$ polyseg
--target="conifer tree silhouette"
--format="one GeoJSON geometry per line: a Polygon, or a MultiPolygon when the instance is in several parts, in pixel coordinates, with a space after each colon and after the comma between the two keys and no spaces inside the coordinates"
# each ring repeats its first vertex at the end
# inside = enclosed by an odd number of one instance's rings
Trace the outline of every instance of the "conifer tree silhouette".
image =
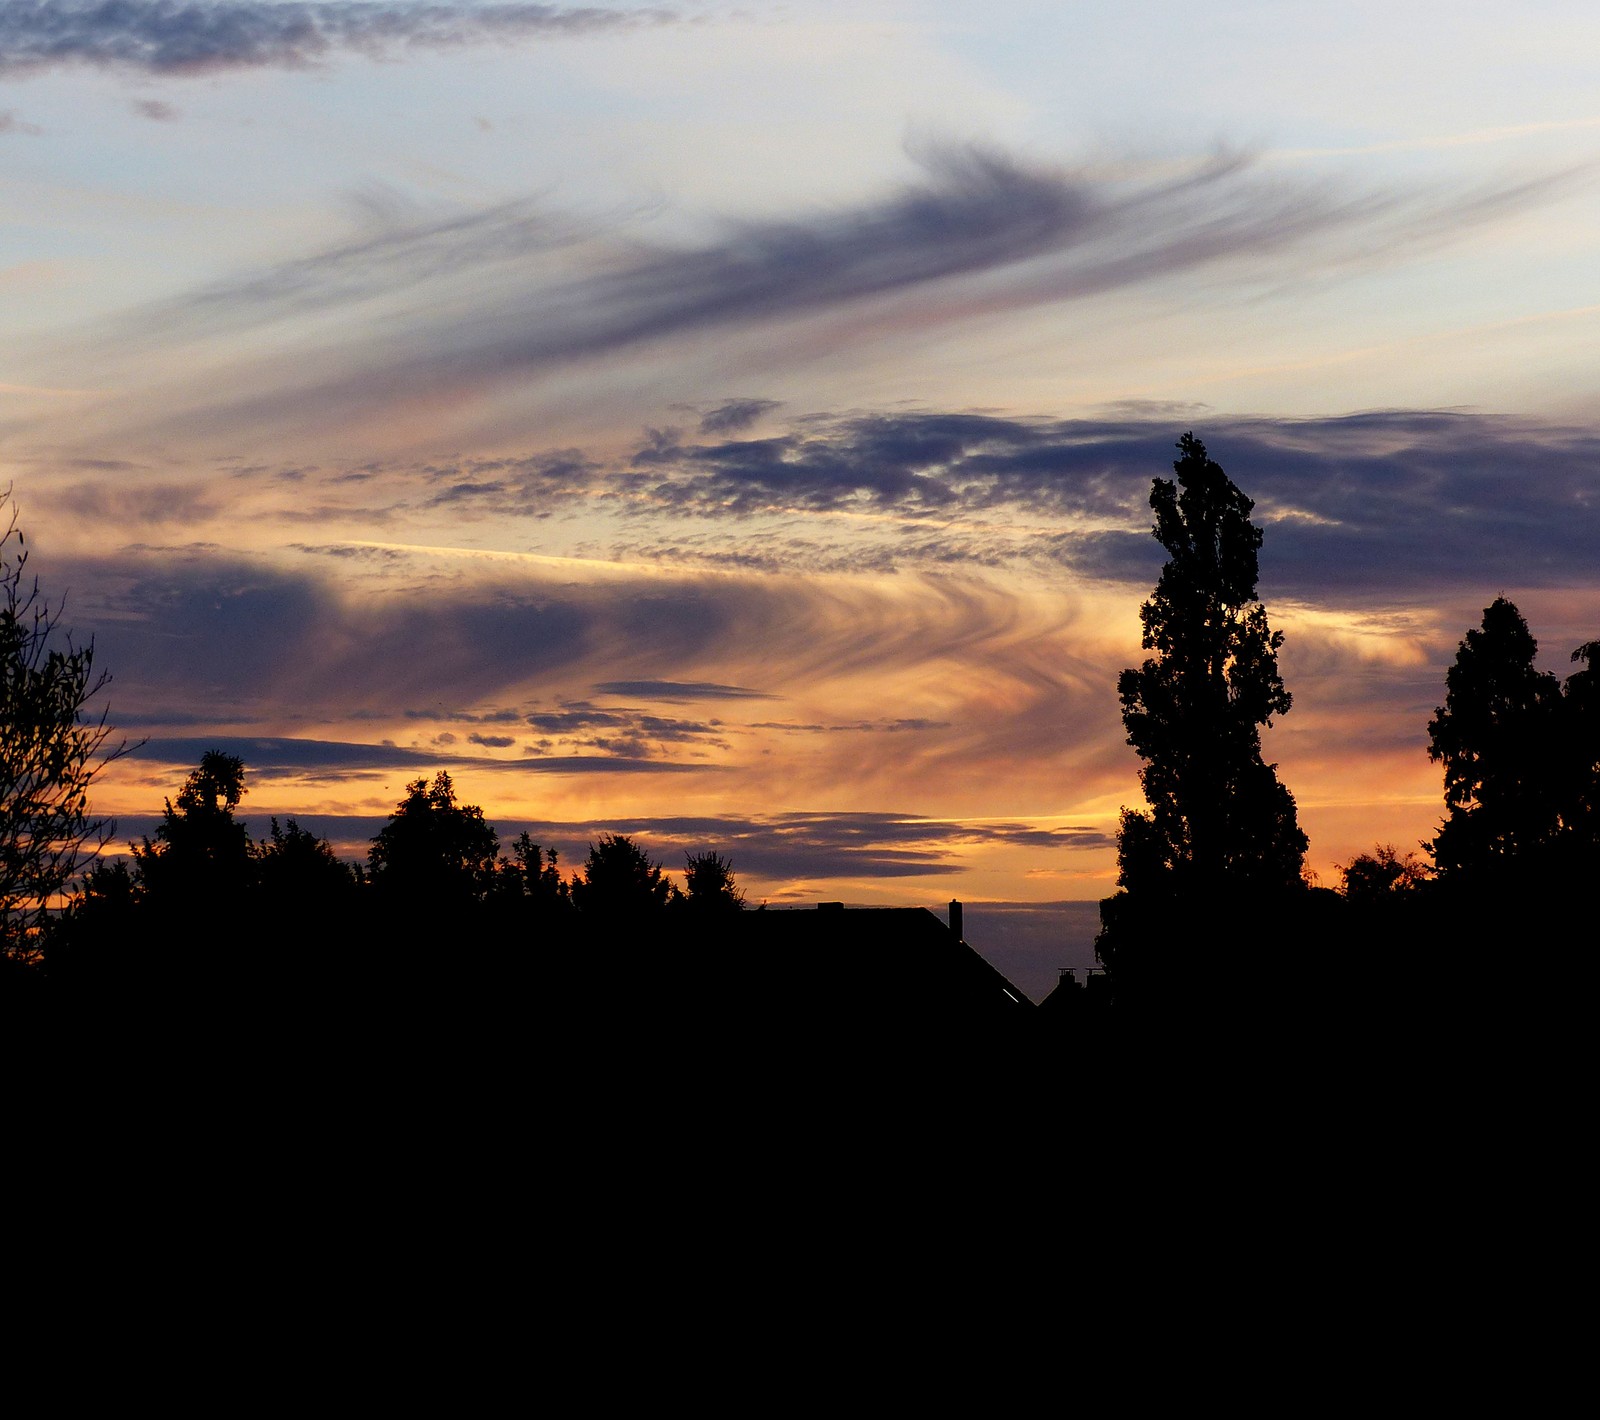
{"type": "Polygon", "coordinates": [[[1447,698],[1428,725],[1430,759],[1443,764],[1447,816],[1429,847],[1443,880],[1475,877],[1482,881],[1506,871],[1529,868],[1556,839],[1560,820],[1560,688],[1554,675],[1534,669],[1537,644],[1515,604],[1500,596],[1484,611],[1481,627],[1468,631],[1447,674],[1447,698]]]}

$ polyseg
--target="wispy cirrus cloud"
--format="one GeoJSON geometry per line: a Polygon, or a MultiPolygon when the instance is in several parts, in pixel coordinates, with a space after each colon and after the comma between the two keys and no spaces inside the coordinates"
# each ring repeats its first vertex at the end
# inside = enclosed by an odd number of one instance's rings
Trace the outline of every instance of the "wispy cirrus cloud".
{"type": "Polygon", "coordinates": [[[676,23],[675,11],[518,3],[447,4],[400,0],[285,0],[10,0],[0,11],[0,75],[11,76],[70,66],[118,69],[168,76],[191,76],[260,68],[296,69],[327,63],[345,53],[390,60],[411,51],[487,43],[518,43],[676,23]]]}
{"type": "MultiPolygon", "coordinates": [[[[344,590],[334,579],[199,547],[54,561],[55,576],[90,593],[75,599],[73,621],[95,631],[98,663],[115,669],[117,722],[177,763],[197,755],[184,717],[203,705],[226,734],[252,738],[251,757],[280,773],[343,778],[396,766],[614,774],[610,762],[736,773],[850,788],[858,801],[865,782],[921,765],[941,782],[1015,771],[1021,749],[1051,759],[1073,744],[1119,743],[1111,694],[1092,696],[1091,687],[1112,684],[1115,666],[1089,666],[1062,639],[1077,613],[1059,598],[1042,612],[1014,590],[954,578],[818,585],[807,577],[629,573],[581,581],[550,567],[467,581],[344,590]],[[712,711],[670,713],[648,703],[650,695],[700,701],[712,711]],[[903,676],[920,688],[886,706],[877,684],[903,676]],[[939,667],[938,690],[926,686],[929,667],[939,667]]],[[[758,803],[767,790],[752,782],[748,794],[758,803]]]]}
{"type": "Polygon", "coordinates": [[[385,714],[400,719],[477,717],[472,722],[537,733],[621,729],[663,737],[710,734],[716,724],[586,699],[591,692],[622,699],[702,700],[729,710],[746,705],[770,719],[769,701],[824,677],[917,664],[930,655],[982,657],[989,646],[1015,637],[1019,612],[1011,594],[975,583],[930,581],[919,598],[864,585],[817,586],[802,577],[634,574],[625,569],[579,582],[558,568],[518,570],[459,582],[401,582],[374,592],[348,593],[334,577],[290,569],[199,544],[186,548],[135,548],[107,556],[54,559],[58,584],[91,589],[75,599],[74,621],[93,626],[104,663],[116,666],[121,704],[154,712],[191,708],[200,700],[249,708],[252,716],[385,714]],[[694,674],[719,665],[762,670],[765,687],[694,674]]]}
{"type": "Polygon", "coordinates": [[[318,251],[190,290],[171,300],[146,306],[111,324],[114,336],[123,343],[145,349],[164,342],[184,344],[239,332],[256,332],[310,312],[352,310],[405,291],[427,287],[433,299],[441,299],[439,287],[470,273],[480,280],[493,279],[496,272],[597,236],[591,226],[542,211],[531,201],[515,200],[472,211],[441,214],[421,212],[392,192],[380,188],[353,194],[346,202],[352,235],[318,251]]]}
{"type": "MultiPolygon", "coordinates": [[[[119,323],[129,349],[175,346],[279,323],[278,349],[206,382],[226,392],[207,407],[185,405],[195,382],[160,398],[156,424],[203,434],[250,428],[335,429],[408,405],[437,408],[571,370],[577,362],[655,360],[714,331],[769,342],[779,328],[798,322],[823,323],[815,337],[832,350],[1003,312],[1073,301],[1212,269],[1258,285],[1437,243],[1549,199],[1571,175],[1546,175],[1477,189],[1350,190],[1263,175],[1241,154],[1211,157],[1175,178],[1141,182],[1030,165],[982,147],[950,145],[921,151],[925,179],[875,201],[778,220],[725,223],[699,244],[651,245],[601,236],[519,204],[420,222],[388,214],[374,232],[326,251],[186,294],[119,323]],[[328,342],[317,332],[361,304],[382,312],[386,339],[328,342]],[[299,328],[288,318],[314,311],[322,324],[299,328]]],[[[703,435],[728,434],[772,411],[773,402],[740,398],[710,408],[701,417],[703,435]]]]}

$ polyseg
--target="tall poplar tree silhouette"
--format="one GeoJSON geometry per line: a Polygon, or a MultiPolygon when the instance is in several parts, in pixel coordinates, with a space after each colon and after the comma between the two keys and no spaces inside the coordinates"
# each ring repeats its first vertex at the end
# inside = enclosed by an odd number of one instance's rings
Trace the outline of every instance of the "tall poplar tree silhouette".
{"type": "Polygon", "coordinates": [[[1145,762],[1139,776],[1149,809],[1123,811],[1118,844],[1120,894],[1102,905],[1103,930],[1097,948],[1114,971],[1129,942],[1132,915],[1153,905],[1182,903],[1196,909],[1220,909],[1299,886],[1307,840],[1298,825],[1294,799],[1261,754],[1261,729],[1292,706],[1276,662],[1283,633],[1273,631],[1256,593],[1261,532],[1249,520],[1254,504],[1233,484],[1191,433],[1179,439],[1174,480],[1155,479],[1149,501],[1156,517],[1152,533],[1169,554],[1153,595],[1141,608],[1144,649],[1155,653],[1139,667],[1123,671],[1117,684],[1128,741],[1145,762]]]}

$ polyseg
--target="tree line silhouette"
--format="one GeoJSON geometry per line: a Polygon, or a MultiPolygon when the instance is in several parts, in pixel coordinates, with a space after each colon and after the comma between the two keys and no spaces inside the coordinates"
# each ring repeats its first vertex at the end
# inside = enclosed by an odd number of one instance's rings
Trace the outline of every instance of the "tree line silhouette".
{"type": "MultiPolygon", "coordinates": [[[[1103,902],[1096,951],[1113,989],[1094,992],[1096,1011],[1130,1022],[1218,1022],[1312,1010],[1415,1022],[1474,1013],[1515,941],[1561,938],[1569,893],[1584,892],[1600,862],[1600,640],[1578,647],[1566,681],[1534,667],[1537,644],[1514,604],[1498,596],[1462,641],[1428,732],[1430,757],[1443,767],[1445,817],[1423,854],[1380,843],[1341,867],[1337,892],[1312,881],[1294,796],[1263,757],[1261,732],[1294,704],[1276,663],[1282,639],[1256,594],[1262,533],[1249,519],[1253,506],[1192,434],[1182,436],[1172,480],[1156,478],[1149,497],[1166,562],[1141,616],[1146,659],[1116,683],[1128,742],[1140,756],[1144,809],[1124,809],[1119,826],[1117,891],[1103,902]]],[[[237,815],[247,788],[247,767],[233,755],[208,751],[128,858],[96,858],[109,829],[88,807],[93,777],[126,746],[109,747],[106,717],[90,708],[107,684],[92,651],[56,635],[57,615],[22,576],[26,557],[13,509],[0,553],[16,538],[0,579],[0,960],[7,983],[90,999],[181,999],[198,992],[281,1002],[291,997],[479,1000],[554,971],[574,998],[626,990],[621,977],[565,970],[581,947],[609,942],[638,970],[638,946],[688,952],[746,906],[729,860],[713,848],[687,855],[681,889],[631,837],[601,833],[578,869],[564,877],[555,852],[522,833],[506,849],[478,806],[459,804],[448,773],[414,781],[357,865],[291,818],[254,840],[237,815]]],[[[1051,1019],[1088,1019],[1064,988],[1051,1019]]]]}
{"type": "Polygon", "coordinates": [[[154,980],[173,990],[193,979],[255,981],[280,974],[285,955],[296,961],[295,978],[350,984],[396,973],[417,983],[474,961],[476,970],[506,966],[539,948],[554,953],[579,936],[588,941],[680,934],[746,907],[729,860],[713,850],[688,854],[681,889],[632,837],[602,832],[578,870],[563,878],[556,853],[521,832],[505,854],[481,807],[459,803],[448,772],[415,780],[371,844],[365,864],[341,862],[329,843],[288,818],[257,841],[236,815],[247,790],[247,768],[237,756],[210,750],[166,806],[153,834],[131,844],[131,856],[93,863],[75,895],[38,941],[39,964],[48,977],[87,986],[115,981],[119,990],[154,980]]]}

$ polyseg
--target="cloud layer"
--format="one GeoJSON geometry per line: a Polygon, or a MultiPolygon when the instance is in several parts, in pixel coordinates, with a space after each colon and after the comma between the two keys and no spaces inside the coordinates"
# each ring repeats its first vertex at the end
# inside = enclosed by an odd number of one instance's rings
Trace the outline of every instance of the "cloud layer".
{"type": "Polygon", "coordinates": [[[1262,569],[1270,591],[1315,601],[1409,599],[1445,588],[1593,584],[1600,575],[1592,550],[1600,544],[1600,430],[1452,411],[1382,411],[1326,420],[1240,419],[1188,411],[1178,418],[1050,420],[923,412],[820,418],[763,439],[653,443],[641,450],[635,466],[660,475],[653,504],[685,514],[756,517],[783,512],[835,513],[868,508],[909,518],[891,552],[903,564],[1056,560],[1085,575],[1138,584],[1152,582],[1163,553],[1147,533],[1149,481],[1169,470],[1176,434],[1194,428],[1233,478],[1257,503],[1257,519],[1267,531],[1262,569]],[[997,520],[1008,512],[1028,519],[1010,526],[997,520]]]}
{"type": "Polygon", "coordinates": [[[265,3],[261,0],[10,0],[0,11],[0,76],[71,66],[123,69],[163,75],[189,76],[252,68],[304,68],[349,52],[373,58],[395,58],[410,50],[573,36],[671,22],[677,17],[667,9],[631,10],[516,3],[452,4],[380,0],[324,0],[320,3],[265,3]]]}
{"type": "MultiPolygon", "coordinates": [[[[680,871],[686,854],[713,848],[732,858],[738,875],[766,880],[861,880],[940,876],[964,871],[963,851],[999,846],[1019,847],[1045,854],[1106,849],[1113,840],[1101,830],[1084,827],[1041,829],[1019,822],[964,823],[889,812],[852,813],[810,812],[761,815],[639,816],[589,820],[546,821],[508,820],[496,825],[505,844],[523,830],[543,846],[556,848],[566,870],[581,866],[587,847],[605,831],[632,836],[670,870],[680,871]]],[[[346,853],[374,838],[387,821],[382,816],[297,815],[301,826],[344,847],[346,853]]],[[[247,776],[270,760],[252,760],[247,753],[252,742],[195,742],[244,757],[247,776]]],[[[135,815],[119,822],[122,837],[152,832],[159,819],[135,815]]],[[[264,817],[244,815],[254,833],[266,831],[264,817]]]]}
{"type": "MultiPolygon", "coordinates": [[[[1151,479],[1168,473],[1176,434],[1191,423],[1250,497],[1264,531],[1262,591],[1277,625],[1290,627],[1283,662],[1297,705],[1272,742],[1315,833],[1319,799],[1337,825],[1348,796],[1406,783],[1408,819],[1392,830],[1366,809],[1339,832],[1414,840],[1433,797],[1424,734],[1456,642],[1496,593],[1514,593],[1559,673],[1570,648],[1600,632],[1600,436],[1592,430],[1445,411],[1388,411],[1336,420],[1173,420],[1173,411],[1070,420],[917,411],[801,417],[767,436],[651,440],[643,462],[568,457],[578,502],[627,502],[648,479],[640,512],[620,515],[668,543],[675,527],[698,529],[735,552],[754,529],[844,521],[848,542],[873,540],[900,569],[816,575],[812,552],[771,543],[771,567],[544,559],[438,561],[419,551],[307,543],[298,559],[250,558],[216,545],[135,545],[94,557],[49,559],[50,584],[74,589],[72,618],[114,675],[115,722],[148,741],[138,763],[184,769],[207,748],[228,747],[285,795],[297,784],[363,798],[396,771],[471,775],[483,802],[558,803],[606,827],[663,834],[662,801],[713,809],[719,832],[763,876],[930,877],[1003,852],[1093,894],[1105,887],[1055,850],[1080,847],[1105,872],[1114,807],[1137,794],[1114,691],[1118,671],[1138,658],[1136,610],[1160,568],[1147,502],[1151,479]],[[1008,837],[972,839],[960,854],[905,837],[899,819],[1019,815],[1008,837]],[[1026,842],[1016,826],[1028,814],[1067,815],[1075,831],[1026,842]],[[976,555],[952,566],[939,550],[960,541],[976,555]],[[803,808],[835,810],[819,838],[803,808]],[[881,802],[904,804],[915,816],[865,813],[881,802]],[[382,550],[379,561],[336,554],[382,550]]],[[[143,503],[109,496],[77,517],[111,528],[167,508],[225,524],[230,491],[250,488],[255,476],[211,487],[209,505],[148,491],[143,503]]],[[[524,461],[508,457],[500,469],[429,466],[407,475],[426,489],[469,478],[489,508],[519,476],[524,461]]],[[[300,469],[297,498],[325,475],[300,469]]]]}
{"type": "MultiPolygon", "coordinates": [[[[1063,419],[930,410],[804,415],[761,435],[699,435],[654,430],[627,458],[609,459],[580,450],[426,464],[390,475],[395,506],[446,507],[484,519],[546,518],[566,510],[611,517],[611,553],[642,562],[753,573],[1053,569],[1133,587],[1152,583],[1164,554],[1148,533],[1150,480],[1169,474],[1177,435],[1192,429],[1257,506],[1256,519],[1266,530],[1262,583],[1271,595],[1333,605],[1403,602],[1479,587],[1584,586],[1596,582],[1600,524],[1600,429],[1455,410],[1389,410],[1325,419],[1246,418],[1186,409],[1063,419]]],[[[365,508],[375,511],[382,478],[364,484],[365,508]]]]}

